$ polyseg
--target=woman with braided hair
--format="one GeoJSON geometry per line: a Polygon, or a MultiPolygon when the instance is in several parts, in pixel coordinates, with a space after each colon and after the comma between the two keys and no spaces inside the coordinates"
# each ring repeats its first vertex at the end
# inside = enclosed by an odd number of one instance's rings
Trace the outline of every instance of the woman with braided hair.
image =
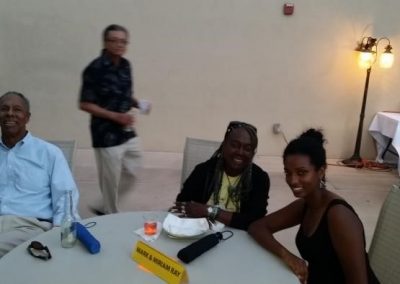
{"type": "Polygon", "coordinates": [[[207,217],[212,221],[216,220],[228,226],[245,230],[251,222],[265,216],[270,183],[268,174],[252,162],[255,154],[258,142],[257,131],[255,127],[247,123],[236,121],[231,121],[228,126],[222,144],[209,160],[196,166],[183,185],[182,191],[177,195],[175,206],[172,208],[188,217],[195,218],[207,217]]]}

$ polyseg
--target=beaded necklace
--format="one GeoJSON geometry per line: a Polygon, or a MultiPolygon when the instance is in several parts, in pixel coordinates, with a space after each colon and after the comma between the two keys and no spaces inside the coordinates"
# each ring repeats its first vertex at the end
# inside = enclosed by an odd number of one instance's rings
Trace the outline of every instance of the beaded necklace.
{"type": "Polygon", "coordinates": [[[225,173],[224,173],[227,179],[228,183],[228,192],[231,192],[235,190],[240,180],[240,176],[238,177],[231,177],[235,180],[232,182],[231,181],[230,176],[229,176],[225,173]]]}
{"type": "Polygon", "coordinates": [[[237,208],[238,209],[237,205],[234,201],[234,195],[237,194],[238,189],[238,185],[240,181],[241,177],[241,176],[234,177],[230,177],[224,172],[223,174],[225,175],[227,183],[228,183],[226,188],[227,194],[221,201],[223,201],[226,209],[227,207],[228,209],[228,204],[231,202],[233,202],[237,208]]]}

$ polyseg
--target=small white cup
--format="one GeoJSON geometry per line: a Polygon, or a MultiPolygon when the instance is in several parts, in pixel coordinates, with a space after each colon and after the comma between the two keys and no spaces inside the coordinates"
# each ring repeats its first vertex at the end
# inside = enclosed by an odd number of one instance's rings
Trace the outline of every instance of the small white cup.
{"type": "Polygon", "coordinates": [[[151,109],[151,105],[152,105],[150,101],[141,99],[138,102],[138,106],[140,110],[140,113],[143,114],[149,114],[151,109]]]}

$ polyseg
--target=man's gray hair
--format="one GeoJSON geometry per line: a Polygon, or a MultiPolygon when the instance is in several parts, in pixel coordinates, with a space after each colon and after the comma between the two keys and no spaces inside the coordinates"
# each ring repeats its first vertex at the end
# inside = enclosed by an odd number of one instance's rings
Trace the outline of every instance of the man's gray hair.
{"type": "Polygon", "coordinates": [[[115,24],[111,24],[104,29],[103,34],[103,41],[105,42],[107,39],[108,33],[112,31],[120,31],[124,32],[129,38],[129,33],[127,29],[124,27],[120,25],[115,24]]]}
{"type": "Polygon", "coordinates": [[[8,91],[10,92],[7,92],[0,97],[0,104],[1,104],[3,100],[7,97],[12,96],[18,96],[22,100],[25,107],[28,112],[30,112],[30,103],[28,99],[21,93],[13,91],[8,91]]]}

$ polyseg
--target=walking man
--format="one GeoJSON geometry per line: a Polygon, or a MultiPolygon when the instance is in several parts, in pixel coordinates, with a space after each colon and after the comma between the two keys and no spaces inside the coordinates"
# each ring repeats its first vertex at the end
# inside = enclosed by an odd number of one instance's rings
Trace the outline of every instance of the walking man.
{"type": "Polygon", "coordinates": [[[118,212],[118,198],[128,191],[130,184],[121,179],[134,177],[141,160],[141,151],[140,142],[133,126],[134,118],[130,113],[130,109],[139,107],[138,102],[133,96],[133,87],[131,66],[129,61],[123,57],[129,43],[129,34],[126,28],[119,25],[110,25],[103,31],[103,49],[100,56],[92,61],[83,72],[82,85],[80,95],[80,109],[87,112],[91,115],[90,129],[96,160],[100,187],[103,199],[103,206],[91,209],[98,215],[114,213],[118,212]]]}

